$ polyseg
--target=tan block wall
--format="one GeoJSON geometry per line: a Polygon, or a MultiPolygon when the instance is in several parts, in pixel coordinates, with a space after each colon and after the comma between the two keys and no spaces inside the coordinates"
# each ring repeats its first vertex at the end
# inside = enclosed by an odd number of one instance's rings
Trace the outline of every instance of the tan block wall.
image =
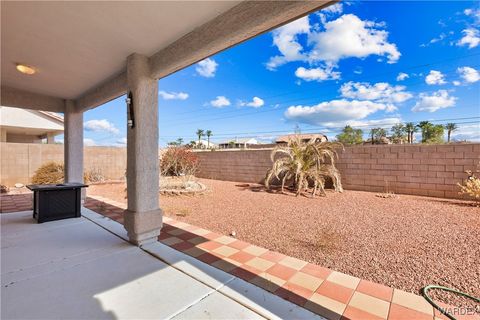
{"type": "MultiPolygon", "coordinates": [[[[64,163],[64,149],[63,145],[57,144],[36,144],[14,143],[0,143],[0,184],[11,186],[17,183],[29,184],[35,171],[43,164],[52,161],[64,163]]],[[[123,179],[126,168],[126,148],[106,147],[85,147],[84,165],[86,169],[99,169],[107,179],[123,179]]]]}
{"type": "MultiPolygon", "coordinates": [[[[463,144],[459,145],[390,145],[347,147],[340,155],[337,165],[342,175],[342,181],[345,189],[378,192],[390,191],[401,194],[407,194],[454,198],[462,198],[458,193],[459,188],[456,184],[466,178],[465,170],[474,170],[480,160],[480,144],[463,144]]],[[[261,183],[271,165],[270,150],[246,150],[244,151],[230,151],[198,152],[200,163],[199,177],[232,181],[261,183]]]]}

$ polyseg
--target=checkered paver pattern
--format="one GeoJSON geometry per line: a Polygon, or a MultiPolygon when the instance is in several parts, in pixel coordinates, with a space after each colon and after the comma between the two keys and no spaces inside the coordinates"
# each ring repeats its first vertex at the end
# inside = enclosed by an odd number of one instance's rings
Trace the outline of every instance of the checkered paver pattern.
{"type": "MultiPolygon", "coordinates": [[[[166,217],[164,217],[164,224],[159,238],[160,242],[206,263],[240,278],[329,319],[339,320],[374,319],[428,319],[432,320],[447,319],[427,303],[423,297],[341,273],[291,257],[195,226],[166,217]]],[[[86,207],[123,224],[123,213],[126,205],[101,197],[88,197],[85,202],[86,207]]],[[[9,199],[5,207],[13,209],[11,202],[20,199],[18,207],[27,206],[26,200],[21,198],[9,199]]],[[[480,319],[480,315],[462,316],[461,319],[480,319]]]]}
{"type": "Polygon", "coordinates": [[[0,213],[5,213],[32,210],[33,202],[32,198],[34,194],[30,193],[23,194],[0,194],[0,213]]]}

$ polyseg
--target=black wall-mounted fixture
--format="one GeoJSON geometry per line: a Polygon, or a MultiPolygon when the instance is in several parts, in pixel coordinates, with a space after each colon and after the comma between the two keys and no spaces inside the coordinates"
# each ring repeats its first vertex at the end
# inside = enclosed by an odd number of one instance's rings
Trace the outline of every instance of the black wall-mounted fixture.
{"type": "Polygon", "coordinates": [[[127,107],[128,113],[128,118],[127,123],[129,128],[130,127],[132,130],[135,126],[134,108],[133,106],[133,96],[131,92],[129,92],[127,97],[126,100],[127,107]]]}

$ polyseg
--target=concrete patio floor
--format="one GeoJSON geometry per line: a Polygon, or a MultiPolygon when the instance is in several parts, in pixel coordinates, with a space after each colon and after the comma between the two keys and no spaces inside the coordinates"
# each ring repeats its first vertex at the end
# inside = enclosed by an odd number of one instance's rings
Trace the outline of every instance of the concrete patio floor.
{"type": "Polygon", "coordinates": [[[322,319],[311,312],[229,274],[208,265],[158,242],[144,247],[143,250],[125,241],[127,235],[122,225],[87,209],[82,210],[83,217],[40,224],[34,222],[31,211],[1,214],[1,319],[8,319],[96,319],[105,318],[208,319],[249,319],[272,318],[322,319]]]}

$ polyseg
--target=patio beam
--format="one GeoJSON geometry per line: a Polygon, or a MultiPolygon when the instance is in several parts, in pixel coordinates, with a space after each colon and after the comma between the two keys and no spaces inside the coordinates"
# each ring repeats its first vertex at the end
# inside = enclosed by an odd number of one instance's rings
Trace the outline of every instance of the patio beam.
{"type": "Polygon", "coordinates": [[[158,79],[162,78],[217,53],[256,36],[327,6],[334,4],[338,0],[304,1],[280,1],[245,1],[199,27],[150,57],[151,77],[158,79]]]}
{"type": "Polygon", "coordinates": [[[55,97],[34,93],[27,91],[11,87],[5,86],[1,86],[0,103],[2,106],[15,107],[19,108],[36,110],[56,112],[65,112],[65,100],[61,98],[55,97]]]}
{"type": "Polygon", "coordinates": [[[128,207],[124,215],[124,225],[130,241],[137,246],[156,241],[162,226],[162,213],[159,207],[159,173],[158,140],[159,136],[158,125],[158,81],[150,76],[150,70],[147,57],[139,54],[132,54],[127,59],[127,73],[128,89],[132,96],[133,113],[131,110],[129,119],[133,119],[132,125],[127,125],[127,191],[128,207]]]}
{"type": "Polygon", "coordinates": [[[99,85],[80,97],[75,102],[77,111],[86,111],[96,107],[114,99],[126,93],[127,89],[127,75],[125,70],[123,72],[99,85]]]}

